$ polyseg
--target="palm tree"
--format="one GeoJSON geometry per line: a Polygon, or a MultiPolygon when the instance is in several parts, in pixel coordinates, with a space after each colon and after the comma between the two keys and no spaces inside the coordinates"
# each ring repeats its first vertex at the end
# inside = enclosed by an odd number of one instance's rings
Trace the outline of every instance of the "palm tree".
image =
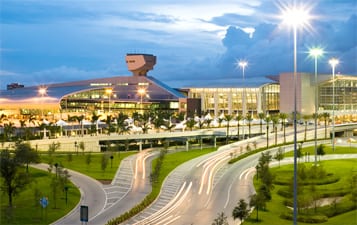
{"type": "Polygon", "coordinates": [[[260,120],[260,134],[262,134],[262,123],[264,118],[266,117],[264,113],[260,113],[259,112],[258,117],[260,120]]]}
{"type": "Polygon", "coordinates": [[[273,129],[275,133],[275,145],[277,145],[277,124],[279,123],[279,119],[275,114],[271,119],[273,123],[273,129]]]}
{"type": "Polygon", "coordinates": [[[108,133],[106,134],[110,135],[110,134],[113,129],[112,121],[112,117],[111,115],[107,115],[105,122],[107,126],[107,131],[108,133]]]}
{"type": "Polygon", "coordinates": [[[249,113],[246,115],[246,118],[248,122],[248,126],[249,134],[248,136],[250,139],[251,135],[251,123],[253,119],[252,115],[249,113]]]}
{"type": "Polygon", "coordinates": [[[287,118],[287,114],[285,113],[281,113],[280,112],[279,117],[281,121],[281,128],[283,131],[284,141],[284,145],[286,142],[286,131],[285,122],[287,118]]]}
{"type": "Polygon", "coordinates": [[[224,117],[224,118],[227,122],[227,127],[226,138],[226,142],[228,145],[229,132],[230,122],[233,118],[233,116],[228,114],[227,113],[224,117]]]}
{"type": "Polygon", "coordinates": [[[5,123],[4,126],[4,141],[9,140],[7,139],[11,138],[15,131],[15,127],[13,122],[7,122],[9,123],[5,123]]]}
{"type": "Polygon", "coordinates": [[[75,118],[76,120],[79,124],[81,128],[81,136],[85,135],[84,134],[84,126],[83,122],[84,118],[84,115],[79,115],[81,116],[76,116],[75,118]]]}
{"type": "Polygon", "coordinates": [[[97,115],[95,111],[92,112],[91,121],[92,125],[90,126],[95,126],[95,131],[97,135],[98,133],[98,121],[101,116],[102,115],[97,115]]]}
{"type": "Polygon", "coordinates": [[[207,128],[209,128],[212,121],[212,119],[206,119],[205,122],[207,124],[207,128]]]}
{"type": "Polygon", "coordinates": [[[116,123],[117,121],[116,128],[117,130],[115,131],[119,134],[123,134],[130,131],[130,129],[127,122],[125,121],[128,119],[128,115],[124,114],[125,113],[120,112],[116,118],[116,123]]]}
{"type": "MultiPolygon", "coordinates": [[[[26,120],[19,120],[20,124],[20,132],[21,130],[20,135],[23,136],[24,134],[24,133],[26,126],[26,120]]],[[[27,136],[26,139],[27,141],[27,136]]]]}
{"type": "Polygon", "coordinates": [[[267,148],[268,150],[269,144],[269,124],[271,120],[271,119],[268,115],[265,119],[266,123],[266,134],[267,148]]]}
{"type": "Polygon", "coordinates": [[[330,115],[328,112],[323,112],[325,113],[320,114],[320,117],[324,120],[325,130],[325,140],[327,137],[327,122],[329,121],[330,115]]]}
{"type": "Polygon", "coordinates": [[[186,125],[190,130],[191,132],[195,124],[195,121],[194,120],[190,118],[190,119],[187,120],[186,125]]]}
{"type": "Polygon", "coordinates": [[[240,130],[240,122],[243,118],[243,116],[239,114],[238,113],[236,117],[237,125],[237,138],[239,142],[240,138],[240,132],[239,134],[240,130]]]}

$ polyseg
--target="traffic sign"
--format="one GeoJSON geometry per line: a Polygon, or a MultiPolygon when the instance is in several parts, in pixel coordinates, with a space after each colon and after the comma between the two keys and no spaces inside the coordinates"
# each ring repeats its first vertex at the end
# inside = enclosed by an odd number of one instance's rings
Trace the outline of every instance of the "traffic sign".
{"type": "Polygon", "coordinates": [[[49,202],[48,203],[48,198],[44,196],[44,198],[43,196],[40,200],[40,205],[43,207],[41,208],[46,208],[47,207],[49,202]]]}

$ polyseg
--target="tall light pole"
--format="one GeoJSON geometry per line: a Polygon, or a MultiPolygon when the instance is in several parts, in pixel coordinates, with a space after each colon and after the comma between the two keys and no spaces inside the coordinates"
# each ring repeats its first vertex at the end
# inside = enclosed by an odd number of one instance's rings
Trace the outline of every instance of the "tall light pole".
{"type": "Polygon", "coordinates": [[[333,58],[329,60],[329,64],[331,65],[332,69],[333,82],[332,85],[333,92],[332,103],[332,150],[335,151],[335,130],[334,132],[335,124],[335,117],[334,113],[335,105],[335,67],[339,64],[339,60],[335,58],[333,58]]]}
{"type": "Polygon", "coordinates": [[[142,106],[143,101],[143,97],[146,93],[146,89],[144,88],[140,88],[138,89],[138,93],[140,96],[140,108],[143,109],[143,104],[142,106]]]}
{"type": "Polygon", "coordinates": [[[41,116],[43,120],[44,118],[43,119],[44,115],[44,111],[43,113],[44,110],[43,107],[44,109],[43,104],[43,99],[44,97],[47,93],[47,89],[43,87],[41,87],[40,89],[39,87],[38,93],[40,94],[41,98],[41,116]]]}
{"type": "Polygon", "coordinates": [[[110,105],[111,107],[111,102],[110,101],[113,90],[111,89],[107,89],[106,88],[105,93],[108,94],[108,111],[110,115],[111,110],[110,105]]]}
{"type": "Polygon", "coordinates": [[[315,166],[317,166],[317,128],[318,102],[318,92],[317,73],[317,58],[323,54],[323,50],[319,48],[313,48],[309,50],[309,55],[313,57],[314,57],[315,73],[315,113],[314,117],[315,129],[314,135],[315,143],[315,152],[314,150],[315,156],[315,166]]]}
{"type": "Polygon", "coordinates": [[[238,62],[238,66],[242,69],[243,85],[243,89],[242,104],[242,113],[245,118],[246,115],[246,103],[245,98],[246,100],[245,85],[245,68],[248,64],[248,62],[243,60],[241,60],[238,62]]]}
{"type": "Polygon", "coordinates": [[[308,22],[309,17],[308,12],[302,8],[292,7],[294,8],[286,8],[283,12],[283,21],[289,25],[293,27],[294,47],[294,71],[293,75],[294,77],[293,81],[294,91],[294,111],[293,115],[294,125],[294,178],[293,182],[294,186],[293,195],[293,224],[296,225],[297,223],[297,123],[296,119],[297,109],[297,56],[297,31],[298,27],[306,25],[308,22]]]}

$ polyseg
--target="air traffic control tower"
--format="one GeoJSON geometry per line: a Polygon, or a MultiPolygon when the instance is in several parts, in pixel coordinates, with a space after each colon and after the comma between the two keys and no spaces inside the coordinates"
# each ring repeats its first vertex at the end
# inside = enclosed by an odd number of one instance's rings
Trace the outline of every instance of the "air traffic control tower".
{"type": "Polygon", "coordinates": [[[156,63],[156,56],[155,56],[151,54],[127,54],[126,57],[126,61],[128,68],[128,70],[132,72],[134,76],[146,76],[148,71],[153,69],[153,68],[156,63]]]}

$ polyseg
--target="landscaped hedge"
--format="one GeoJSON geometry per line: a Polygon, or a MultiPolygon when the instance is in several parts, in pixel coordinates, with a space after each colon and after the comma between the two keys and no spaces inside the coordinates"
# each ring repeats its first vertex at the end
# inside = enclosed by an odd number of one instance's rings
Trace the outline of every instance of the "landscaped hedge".
{"type": "MultiPolygon", "coordinates": [[[[299,181],[299,184],[306,185],[313,185],[311,184],[318,185],[323,185],[335,183],[339,181],[340,179],[340,177],[333,175],[332,176],[328,176],[324,178],[320,179],[314,179],[316,180],[311,179],[299,181]]],[[[293,179],[280,179],[278,180],[274,180],[274,184],[281,185],[290,185],[292,180],[293,179]]]]}
{"type": "MultiPolygon", "coordinates": [[[[328,221],[328,217],[324,215],[298,215],[297,220],[299,221],[297,222],[312,223],[322,223],[328,221]]],[[[280,218],[288,220],[292,220],[293,219],[293,215],[292,212],[285,212],[280,215],[280,218]]]]}

